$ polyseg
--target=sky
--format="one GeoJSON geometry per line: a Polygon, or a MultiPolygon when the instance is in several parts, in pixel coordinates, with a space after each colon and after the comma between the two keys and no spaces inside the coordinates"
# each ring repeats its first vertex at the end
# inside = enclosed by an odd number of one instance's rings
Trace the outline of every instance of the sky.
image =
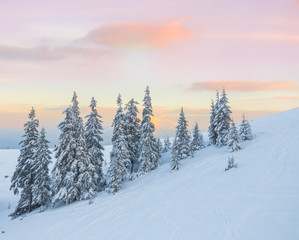
{"type": "Polygon", "coordinates": [[[54,0],[50,1],[28,0],[0,1],[0,137],[6,140],[11,132],[21,130],[32,105],[36,110],[41,126],[45,126],[49,132],[54,131],[63,117],[62,111],[69,105],[73,92],[76,91],[79,98],[82,116],[88,114],[88,107],[92,95],[98,102],[98,109],[103,118],[105,127],[110,126],[115,112],[117,94],[122,94],[124,104],[134,97],[139,103],[140,112],[145,88],[150,87],[157,131],[157,136],[173,135],[180,108],[183,106],[191,128],[197,120],[201,130],[208,128],[210,102],[215,96],[215,91],[226,88],[235,120],[240,121],[242,113],[246,113],[249,119],[253,119],[299,106],[299,0],[212,0],[208,1],[196,0],[154,0],[148,1],[138,0],[54,0]]]}

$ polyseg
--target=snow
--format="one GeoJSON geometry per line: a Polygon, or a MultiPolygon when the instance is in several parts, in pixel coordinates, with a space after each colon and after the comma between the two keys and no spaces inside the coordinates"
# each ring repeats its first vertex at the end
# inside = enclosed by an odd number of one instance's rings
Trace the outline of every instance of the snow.
{"type": "MultiPolygon", "coordinates": [[[[121,190],[113,196],[103,192],[99,193],[93,204],[83,201],[47,210],[41,213],[37,210],[23,218],[12,220],[6,216],[15,208],[18,198],[9,191],[10,181],[19,154],[18,150],[0,150],[0,240],[21,239],[39,240],[54,239],[84,239],[129,240],[199,239],[220,240],[218,239],[255,240],[279,240],[283,239],[294,240],[299,239],[299,129],[298,125],[299,113],[299,107],[288,111],[273,115],[250,122],[254,135],[254,140],[239,143],[243,149],[233,154],[238,167],[225,171],[228,159],[232,154],[228,152],[226,147],[220,148],[210,146],[195,153],[195,157],[182,160],[182,166],[179,171],[171,173],[169,164],[170,156],[170,151],[162,155],[162,166],[155,170],[133,181],[124,183],[121,190]],[[6,208],[10,202],[11,209],[6,208]],[[6,174],[10,178],[3,178],[6,174]]],[[[105,150],[105,161],[110,150],[105,150]]],[[[208,134],[204,133],[205,141],[208,134]]]]}

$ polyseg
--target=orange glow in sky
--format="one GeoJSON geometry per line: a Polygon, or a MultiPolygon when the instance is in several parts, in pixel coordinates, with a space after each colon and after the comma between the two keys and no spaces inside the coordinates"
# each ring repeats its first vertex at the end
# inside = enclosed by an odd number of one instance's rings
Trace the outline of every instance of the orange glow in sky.
{"type": "Polygon", "coordinates": [[[216,0],[207,1],[197,0],[173,0],[157,1],[118,0],[114,1],[78,0],[72,2],[55,0],[49,1],[2,1],[0,11],[0,129],[21,129],[32,105],[36,108],[42,124],[49,129],[54,129],[64,116],[60,113],[70,104],[72,92],[77,91],[83,115],[88,113],[88,104],[93,95],[98,102],[99,112],[104,116],[104,126],[110,126],[116,108],[115,99],[120,92],[124,98],[124,104],[133,97],[140,103],[138,111],[142,112],[142,101],[145,87],[149,84],[154,108],[154,119],[159,135],[167,134],[173,129],[183,105],[191,127],[197,120],[201,129],[207,129],[210,99],[215,97],[215,91],[226,87],[232,108],[237,120],[244,111],[252,119],[276,112],[298,107],[299,93],[299,4],[297,0],[260,1],[216,0]]]}

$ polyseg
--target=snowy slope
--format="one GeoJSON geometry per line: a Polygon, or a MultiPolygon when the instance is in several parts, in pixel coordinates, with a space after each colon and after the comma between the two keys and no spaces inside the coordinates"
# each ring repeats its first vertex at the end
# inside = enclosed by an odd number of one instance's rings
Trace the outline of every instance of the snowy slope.
{"type": "Polygon", "coordinates": [[[36,211],[22,219],[10,220],[7,216],[15,207],[17,199],[8,191],[10,180],[3,175],[12,175],[18,154],[17,150],[0,150],[0,231],[6,231],[0,235],[0,239],[39,239],[67,239],[144,240],[189,239],[222,240],[226,239],[247,240],[279,240],[283,239],[292,240],[299,240],[299,108],[291,110],[257,120],[251,122],[255,136],[254,140],[241,144],[242,150],[234,155],[240,167],[224,172],[229,154],[226,148],[209,147],[196,153],[195,157],[182,160],[183,168],[179,171],[171,174],[169,170],[169,152],[163,156],[163,165],[158,169],[134,181],[125,183],[122,190],[114,195],[100,193],[91,206],[85,201],[75,203],[70,205],[48,210],[42,213],[36,211]],[[7,209],[8,201],[12,204],[12,209],[7,209]]]}

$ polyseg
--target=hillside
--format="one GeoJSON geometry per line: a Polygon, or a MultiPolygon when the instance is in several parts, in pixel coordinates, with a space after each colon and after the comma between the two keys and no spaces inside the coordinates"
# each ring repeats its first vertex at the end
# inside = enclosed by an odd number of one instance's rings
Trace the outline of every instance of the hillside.
{"type": "Polygon", "coordinates": [[[132,182],[125,182],[121,191],[114,195],[110,195],[104,192],[100,193],[91,205],[86,201],[77,202],[67,206],[63,206],[40,213],[36,211],[23,218],[12,220],[6,216],[15,208],[18,198],[9,193],[10,178],[14,170],[18,155],[18,150],[0,150],[0,239],[6,240],[19,239],[41,240],[46,239],[65,239],[74,240],[78,239],[131,240],[204,239],[208,240],[231,239],[239,240],[280,239],[294,240],[299,238],[299,107],[288,111],[266,117],[251,122],[256,139],[249,142],[241,143],[242,150],[233,154],[240,167],[224,172],[229,154],[226,148],[208,147],[196,153],[194,158],[189,158],[182,161],[183,169],[174,173],[170,173],[169,163],[170,153],[164,154],[162,158],[163,165],[158,169],[132,182]],[[10,202],[11,209],[7,209],[10,202]]]}

